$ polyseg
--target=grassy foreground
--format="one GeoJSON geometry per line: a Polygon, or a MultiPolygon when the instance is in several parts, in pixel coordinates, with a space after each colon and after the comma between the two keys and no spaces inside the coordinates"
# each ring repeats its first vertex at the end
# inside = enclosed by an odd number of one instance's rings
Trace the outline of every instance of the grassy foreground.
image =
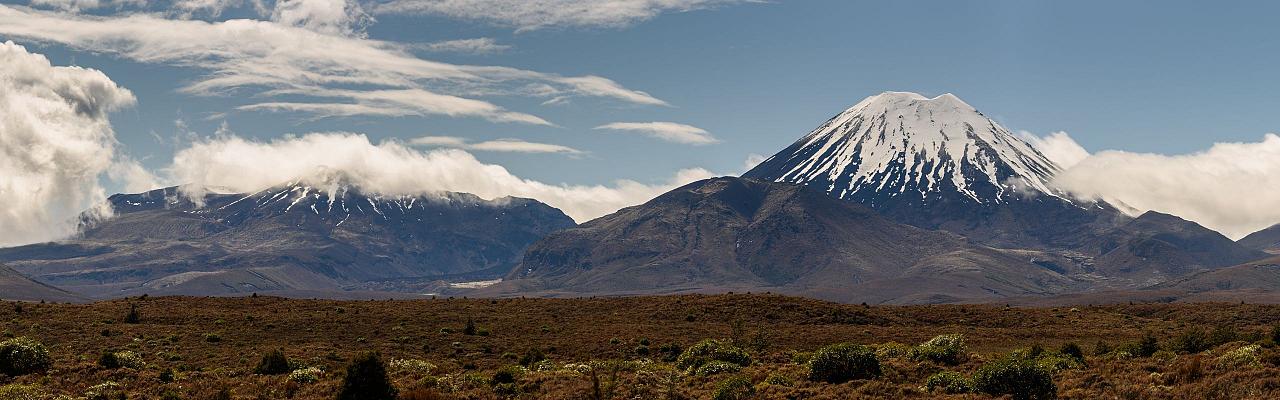
{"type": "Polygon", "coordinates": [[[1280,306],[1233,304],[1149,304],[1014,309],[995,305],[893,306],[846,305],[775,295],[730,294],[596,299],[438,299],[407,301],[340,301],[269,298],[138,298],[81,305],[5,303],[0,310],[0,383],[0,399],[334,399],[341,395],[351,364],[376,353],[376,367],[351,369],[361,378],[382,368],[400,399],[495,398],[614,399],[712,398],[729,399],[953,398],[1200,399],[1280,398],[1280,348],[1275,347],[1280,306]],[[46,350],[48,360],[22,358],[29,347],[46,350]],[[15,370],[23,361],[32,368],[15,370]]]}

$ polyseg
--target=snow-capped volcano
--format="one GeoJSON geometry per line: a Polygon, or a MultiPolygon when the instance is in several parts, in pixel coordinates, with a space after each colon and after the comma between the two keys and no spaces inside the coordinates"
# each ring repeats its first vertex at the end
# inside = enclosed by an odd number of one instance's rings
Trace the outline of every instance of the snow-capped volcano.
{"type": "Polygon", "coordinates": [[[744,177],[809,185],[821,188],[833,196],[875,205],[890,198],[926,203],[957,194],[968,200],[984,204],[1001,203],[1030,194],[1055,194],[1048,181],[1061,169],[1025,141],[950,93],[930,98],[915,93],[886,92],[865,99],[834,117],[793,144],[746,173],[744,177]]]}

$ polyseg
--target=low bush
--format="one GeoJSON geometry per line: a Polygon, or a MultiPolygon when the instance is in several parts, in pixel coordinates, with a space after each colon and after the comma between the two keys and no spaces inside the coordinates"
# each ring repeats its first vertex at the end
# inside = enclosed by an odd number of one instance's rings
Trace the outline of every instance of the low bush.
{"type": "Polygon", "coordinates": [[[925,385],[926,390],[931,393],[958,394],[972,392],[973,386],[971,380],[962,374],[952,371],[944,371],[932,375],[927,378],[925,385]]]}
{"type": "Polygon", "coordinates": [[[404,373],[417,377],[424,377],[429,375],[436,369],[436,365],[426,361],[417,359],[392,359],[389,364],[389,368],[394,371],[398,371],[404,373]]]}
{"type": "Polygon", "coordinates": [[[743,400],[751,398],[756,393],[750,380],[744,377],[737,376],[728,378],[720,382],[713,394],[712,398],[715,400],[743,400]]]}
{"type": "Polygon", "coordinates": [[[503,384],[513,384],[528,371],[524,368],[516,365],[509,365],[499,369],[490,377],[490,384],[495,386],[503,384]]]}
{"type": "Polygon", "coordinates": [[[752,361],[746,351],[725,341],[706,339],[686,349],[677,359],[676,364],[678,368],[687,372],[695,372],[704,365],[714,361],[719,361],[748,367],[752,361]]]}
{"type": "Polygon", "coordinates": [[[127,395],[118,383],[109,381],[88,388],[83,395],[86,400],[127,400],[127,395]]]}
{"type": "Polygon", "coordinates": [[[1220,368],[1238,369],[1256,368],[1261,366],[1260,358],[1261,346],[1255,344],[1251,344],[1227,352],[1218,357],[1217,362],[1220,368]]]}
{"type": "Polygon", "coordinates": [[[1055,399],[1057,389],[1052,379],[1052,372],[1037,363],[1035,359],[1015,354],[983,364],[974,374],[972,381],[974,390],[980,392],[996,396],[1010,395],[1016,400],[1038,400],[1055,399]]]}
{"type": "Polygon", "coordinates": [[[873,350],[865,346],[852,344],[837,344],[824,347],[815,352],[809,363],[809,380],[833,383],[841,383],[856,379],[867,379],[876,377],[881,374],[881,366],[873,350]]]}
{"type": "Polygon", "coordinates": [[[42,343],[26,337],[20,337],[0,342],[0,374],[12,376],[20,376],[45,371],[52,365],[52,360],[47,349],[42,343]]]}
{"type": "Polygon", "coordinates": [[[1211,348],[1207,335],[1204,330],[1197,328],[1188,328],[1170,340],[1168,346],[1169,350],[1181,353],[1186,353],[1193,354],[1202,352],[1211,348]]]}
{"type": "Polygon", "coordinates": [[[288,381],[300,384],[310,384],[319,381],[323,375],[323,371],[315,367],[304,367],[290,372],[288,376],[288,381]]]}
{"type": "Polygon", "coordinates": [[[97,364],[101,367],[107,369],[116,369],[121,368],[140,369],[145,366],[142,356],[134,352],[125,350],[127,351],[106,351],[98,359],[97,364]]]}
{"type": "Polygon", "coordinates": [[[0,386],[0,400],[30,400],[43,399],[48,397],[41,391],[39,386],[18,384],[10,384],[8,385],[0,386]]]}
{"type": "Polygon", "coordinates": [[[387,376],[386,367],[377,353],[366,353],[356,357],[348,367],[337,400],[395,400],[398,391],[392,384],[387,376]]]}
{"type": "Polygon", "coordinates": [[[734,373],[741,370],[741,366],[733,363],[721,361],[711,361],[699,367],[695,372],[695,375],[702,376],[708,376],[726,373],[734,373]]]}
{"type": "Polygon", "coordinates": [[[260,375],[280,375],[289,373],[292,369],[288,359],[281,348],[267,352],[263,355],[259,363],[253,373],[260,375]]]}
{"type": "Polygon", "coordinates": [[[946,334],[939,335],[917,346],[910,351],[910,359],[917,361],[927,360],[949,365],[956,365],[962,362],[965,356],[966,345],[962,334],[946,334]]]}

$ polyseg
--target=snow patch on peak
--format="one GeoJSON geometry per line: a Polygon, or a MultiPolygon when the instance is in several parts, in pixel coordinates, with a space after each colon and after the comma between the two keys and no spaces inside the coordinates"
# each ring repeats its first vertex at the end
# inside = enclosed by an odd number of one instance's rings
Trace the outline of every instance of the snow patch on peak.
{"type": "Polygon", "coordinates": [[[858,197],[876,197],[869,195],[916,196],[926,200],[934,193],[953,190],[979,203],[1001,203],[1011,196],[1026,196],[1040,193],[1058,196],[1048,183],[1060,168],[1029,144],[957,97],[949,93],[930,98],[911,92],[886,92],[867,98],[832,118],[785,150],[775,155],[743,176],[793,183],[824,185],[826,191],[841,198],[858,197]]]}

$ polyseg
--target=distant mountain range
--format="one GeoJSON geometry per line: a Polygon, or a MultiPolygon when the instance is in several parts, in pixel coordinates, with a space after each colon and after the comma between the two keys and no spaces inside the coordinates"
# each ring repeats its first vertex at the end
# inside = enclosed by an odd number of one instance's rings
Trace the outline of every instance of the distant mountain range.
{"type": "Polygon", "coordinates": [[[87,221],[80,237],[1,250],[0,286],[22,287],[27,299],[70,291],[95,299],[145,294],[230,295],[261,293],[314,297],[457,295],[490,296],[577,296],[739,291],[775,292],[849,302],[888,303],[1111,301],[1122,299],[1219,299],[1239,293],[1280,300],[1280,274],[1267,251],[1280,253],[1280,224],[1235,242],[1194,222],[1152,211],[1133,218],[1107,202],[1079,200],[1054,188],[1052,180],[1062,169],[1026,141],[951,94],[929,98],[913,93],[887,92],[856,103],[743,175],[689,183],[642,204],[578,225],[560,211],[535,200],[514,198],[486,200],[462,192],[409,197],[362,193],[340,176],[320,175],[253,193],[190,195],[177,188],[110,197],[113,218],[87,221]]]}
{"type": "Polygon", "coordinates": [[[1238,241],[1242,246],[1252,249],[1264,251],[1273,254],[1280,254],[1280,224],[1277,224],[1263,230],[1256,232],[1245,237],[1238,241]]]}
{"type": "Polygon", "coordinates": [[[1062,169],[1025,141],[950,94],[929,98],[911,93],[886,92],[857,103],[743,175],[743,179],[717,178],[683,187],[647,203],[553,234],[533,245],[507,281],[489,290],[495,293],[534,292],[555,295],[659,293],[675,291],[767,290],[836,300],[898,303],[980,301],[1022,296],[1105,290],[1136,290],[1190,274],[1247,262],[1267,256],[1199,225],[1173,216],[1150,212],[1133,219],[1105,202],[1082,202],[1054,189],[1050,180],[1062,169]]]}
{"type": "Polygon", "coordinates": [[[81,236],[67,241],[0,249],[0,260],[40,281],[93,297],[114,297],[141,294],[217,295],[258,292],[297,292],[310,294],[354,290],[393,291],[418,291],[440,279],[492,279],[506,274],[519,260],[524,247],[548,233],[575,224],[559,210],[533,200],[510,197],[487,201],[465,193],[390,197],[364,194],[337,181],[325,189],[296,182],[249,194],[209,194],[197,205],[173,188],[110,197],[115,217],[87,224],[81,236]]]}

